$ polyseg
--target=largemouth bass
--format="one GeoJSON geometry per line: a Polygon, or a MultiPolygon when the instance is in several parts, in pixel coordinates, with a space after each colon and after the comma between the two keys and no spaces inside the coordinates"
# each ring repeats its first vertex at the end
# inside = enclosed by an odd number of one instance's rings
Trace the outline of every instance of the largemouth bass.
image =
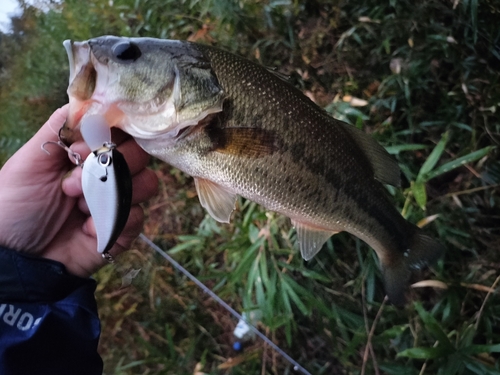
{"type": "Polygon", "coordinates": [[[212,217],[221,222],[229,222],[238,195],[289,217],[296,229],[301,254],[306,261],[312,259],[331,235],[345,230],[364,241],[375,250],[379,258],[387,294],[394,304],[403,304],[411,270],[427,265],[441,255],[443,247],[401,216],[390,201],[383,184],[400,185],[400,172],[396,161],[371,137],[354,127],[333,118],[286,81],[264,67],[236,55],[212,47],[182,41],[104,36],[82,42],[64,42],[70,62],[70,79],[68,91],[70,102],[70,116],[60,135],[71,141],[78,136],[80,123],[86,116],[98,114],[105,117],[107,122],[131,135],[146,152],[193,176],[200,201],[212,217]]]}

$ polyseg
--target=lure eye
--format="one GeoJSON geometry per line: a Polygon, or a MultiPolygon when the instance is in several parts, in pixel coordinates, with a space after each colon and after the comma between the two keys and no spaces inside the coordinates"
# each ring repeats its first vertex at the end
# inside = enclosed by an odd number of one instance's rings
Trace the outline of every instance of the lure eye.
{"type": "Polygon", "coordinates": [[[127,62],[132,62],[138,59],[142,54],[140,48],[136,44],[126,41],[128,42],[121,42],[115,45],[112,50],[114,57],[119,60],[127,62]]]}
{"type": "Polygon", "coordinates": [[[110,165],[112,161],[112,158],[106,153],[102,153],[104,154],[100,154],[98,158],[98,161],[101,166],[106,167],[110,165]]]}

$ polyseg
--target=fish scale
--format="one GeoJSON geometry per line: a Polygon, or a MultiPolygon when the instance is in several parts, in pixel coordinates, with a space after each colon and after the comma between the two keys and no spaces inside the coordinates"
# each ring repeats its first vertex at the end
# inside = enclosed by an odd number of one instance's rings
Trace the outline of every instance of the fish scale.
{"type": "Polygon", "coordinates": [[[330,116],[289,83],[259,64],[216,48],[187,42],[146,38],[126,38],[106,36],[83,42],[65,43],[70,61],[70,116],[61,134],[70,137],[78,132],[79,124],[88,113],[98,113],[105,117],[110,126],[116,126],[133,136],[145,151],[194,177],[200,202],[217,221],[229,222],[237,194],[289,217],[296,228],[300,250],[305,260],[313,258],[330,236],[340,231],[346,231],[360,238],[375,250],[379,258],[387,293],[393,303],[403,304],[411,268],[432,262],[442,253],[443,247],[401,216],[390,201],[382,183],[399,185],[399,168],[395,160],[367,134],[330,116]]]}

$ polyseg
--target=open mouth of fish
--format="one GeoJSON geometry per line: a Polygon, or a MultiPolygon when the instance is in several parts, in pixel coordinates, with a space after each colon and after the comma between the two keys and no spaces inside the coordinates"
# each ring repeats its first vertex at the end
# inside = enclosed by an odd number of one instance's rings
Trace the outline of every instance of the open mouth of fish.
{"type": "Polygon", "coordinates": [[[79,129],[81,120],[84,115],[98,114],[104,117],[107,123],[110,127],[117,126],[123,118],[123,112],[115,105],[106,102],[107,100],[105,93],[106,88],[112,79],[119,79],[109,74],[106,64],[99,61],[92,52],[91,47],[88,41],[78,42],[67,40],[63,43],[68,56],[70,70],[68,92],[70,109],[68,118],[65,126],[61,130],[60,134],[62,138],[70,143],[80,138],[79,129]]]}

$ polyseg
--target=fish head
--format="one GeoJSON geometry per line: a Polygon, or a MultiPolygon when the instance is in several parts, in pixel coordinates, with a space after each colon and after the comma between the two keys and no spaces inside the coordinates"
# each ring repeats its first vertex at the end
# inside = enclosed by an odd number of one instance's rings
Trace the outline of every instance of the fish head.
{"type": "Polygon", "coordinates": [[[80,42],[65,41],[64,46],[68,54],[70,69],[68,92],[70,106],[68,120],[60,132],[61,138],[71,143],[80,138],[79,125],[86,116],[97,114],[105,118],[110,127],[117,127],[136,138],[145,139],[152,139],[165,134],[170,137],[176,137],[180,130],[188,126],[195,125],[209,114],[221,111],[224,93],[211,67],[210,61],[196,44],[182,41],[145,38],[130,38],[110,36],[104,36],[80,42]]]}

